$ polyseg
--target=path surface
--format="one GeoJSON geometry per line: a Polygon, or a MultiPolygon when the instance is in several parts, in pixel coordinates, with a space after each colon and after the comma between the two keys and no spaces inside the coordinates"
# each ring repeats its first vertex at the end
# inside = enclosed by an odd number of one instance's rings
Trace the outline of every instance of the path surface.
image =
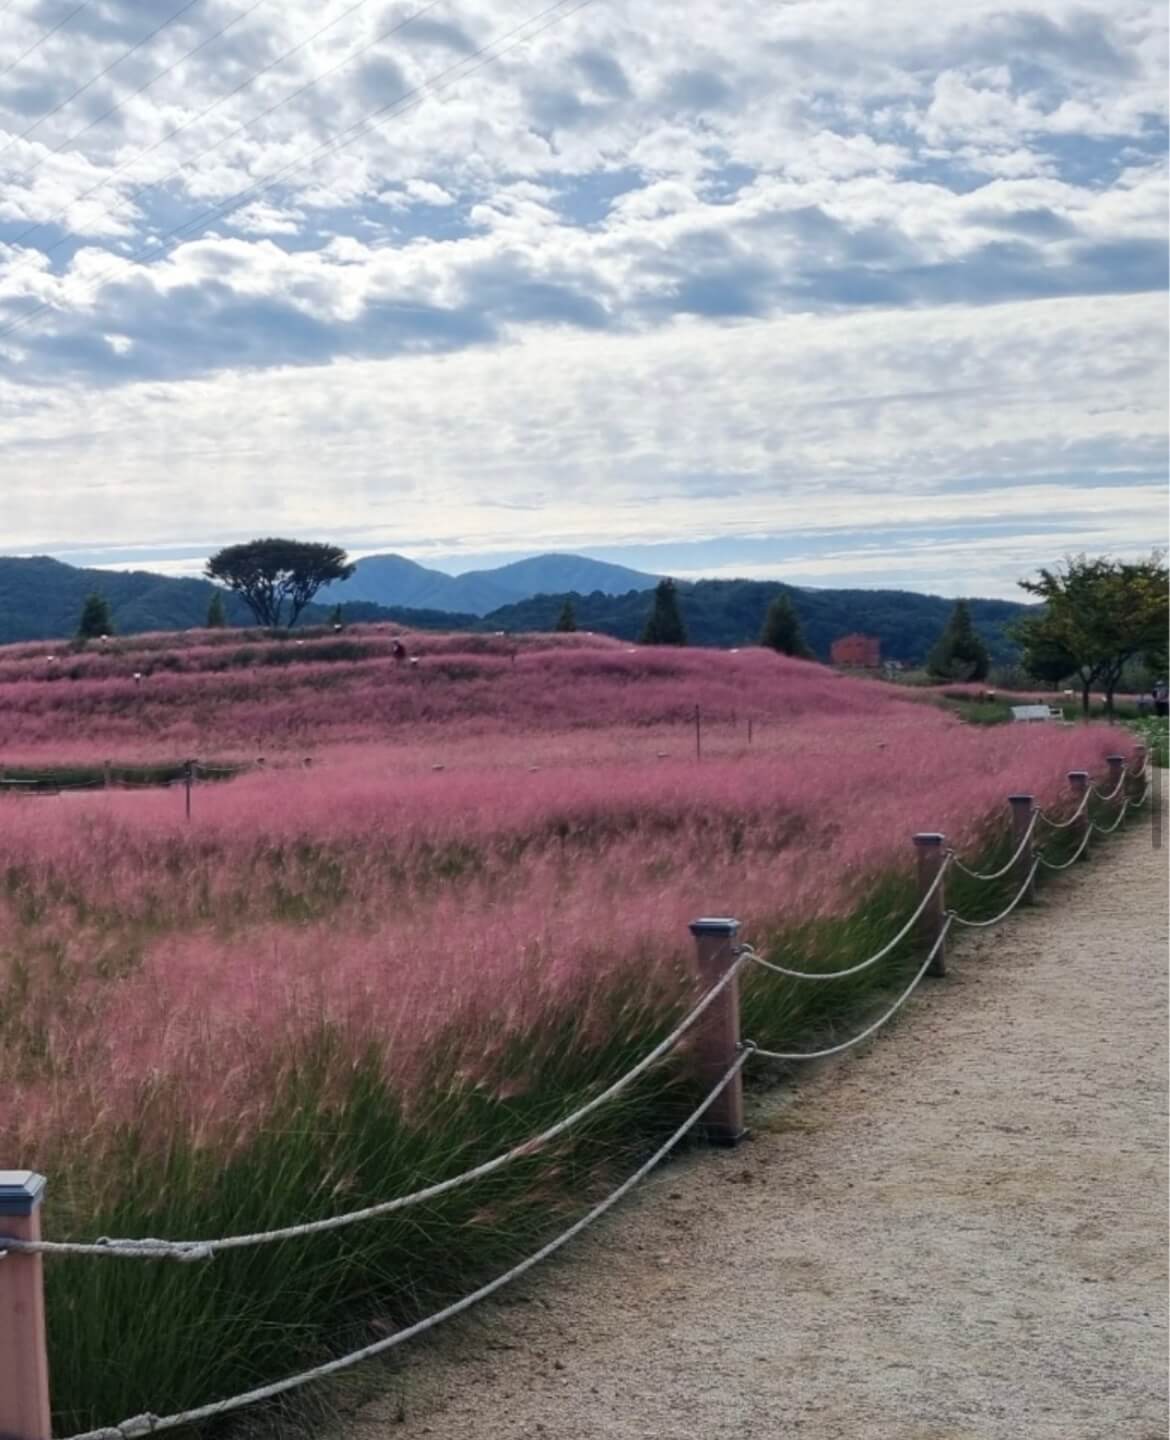
{"type": "Polygon", "coordinates": [[[382,1399],[346,1420],[335,1440],[773,1440],[1159,1440],[1166,1435],[1166,851],[1155,851],[1144,824],[993,934],[960,940],[947,980],[927,985],[905,1022],[856,1055],[754,1105],[754,1139],[732,1152],[705,1151],[654,1176],[630,1200],[518,1292],[447,1331],[433,1347],[410,1352],[382,1399]]]}

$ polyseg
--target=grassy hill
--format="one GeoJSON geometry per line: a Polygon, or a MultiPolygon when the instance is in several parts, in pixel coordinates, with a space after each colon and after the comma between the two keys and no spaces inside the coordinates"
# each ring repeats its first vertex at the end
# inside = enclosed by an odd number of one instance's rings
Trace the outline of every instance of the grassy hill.
{"type": "MultiPolygon", "coordinates": [[[[690,644],[724,647],[756,644],[767,607],[777,594],[789,593],[801,619],[806,639],[819,658],[827,659],[833,639],[857,630],[880,637],[883,657],[914,664],[920,663],[947,621],[954,601],[943,597],[893,590],[805,590],[775,582],[739,580],[679,584],[680,603],[690,644]]],[[[636,641],[650,609],[651,597],[644,592],[632,591],[624,595],[544,595],[498,609],[484,619],[485,627],[519,631],[551,629],[568,597],[572,600],[579,627],[636,641]]],[[[1005,631],[1028,607],[1010,601],[975,599],[970,602],[973,621],[997,663],[1015,658],[1016,647],[1005,631]]]]}

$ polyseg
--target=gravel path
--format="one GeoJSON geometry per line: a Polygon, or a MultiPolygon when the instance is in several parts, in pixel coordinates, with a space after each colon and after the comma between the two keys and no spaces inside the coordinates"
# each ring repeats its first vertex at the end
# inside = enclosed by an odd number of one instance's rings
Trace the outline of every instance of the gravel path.
{"type": "Polygon", "coordinates": [[[773,1440],[1160,1440],[1168,1435],[1166,1381],[1166,861],[1143,824],[996,932],[960,939],[946,981],[927,983],[907,1019],[865,1050],[753,1104],[753,1139],[733,1152],[704,1151],[655,1175],[626,1204],[515,1293],[446,1331],[432,1347],[409,1352],[383,1398],[346,1420],[336,1440],[773,1440]]]}

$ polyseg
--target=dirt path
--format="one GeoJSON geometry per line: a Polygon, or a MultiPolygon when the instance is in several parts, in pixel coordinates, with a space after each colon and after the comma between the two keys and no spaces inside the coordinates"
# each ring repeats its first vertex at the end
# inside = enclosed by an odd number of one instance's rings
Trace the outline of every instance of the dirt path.
{"type": "Polygon", "coordinates": [[[753,1106],[754,1139],[733,1152],[706,1151],[651,1178],[635,1197],[517,1293],[447,1332],[434,1347],[409,1353],[384,1398],[348,1420],[336,1440],[600,1440],[1007,1440],[1151,1440],[1166,1436],[1166,859],[1142,825],[1001,930],[960,941],[947,980],[928,985],[909,1018],[859,1054],[753,1106]]]}

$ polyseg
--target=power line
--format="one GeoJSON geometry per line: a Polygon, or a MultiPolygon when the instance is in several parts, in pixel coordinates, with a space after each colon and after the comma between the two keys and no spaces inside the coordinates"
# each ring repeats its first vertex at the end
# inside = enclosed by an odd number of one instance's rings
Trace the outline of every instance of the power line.
{"type": "Polygon", "coordinates": [[[160,139],[114,169],[99,182],[74,197],[65,211],[50,221],[36,223],[15,237],[9,244],[19,244],[32,233],[67,216],[70,208],[108,185],[114,178],[139,160],[152,153],[233,98],[261,77],[306,47],[323,34],[369,2],[369,0],[356,0],[347,9],[245,79],[233,89],[170,131],[160,139]]]}
{"type": "MultiPolygon", "coordinates": [[[[47,152],[23,173],[19,178],[26,179],[51,157],[77,140],[150,88],[160,80],[225,34],[263,5],[268,0],[256,0],[242,11],[233,19],[175,60],[148,80],[47,152]]],[[[39,222],[37,226],[23,233],[28,234],[42,225],[54,222],[39,222]]],[[[82,197],[76,197],[72,204],[82,197]]],[[[101,183],[107,183],[108,178],[101,183]]]]}
{"type": "Polygon", "coordinates": [[[17,58],[0,71],[0,79],[8,74],[38,49],[77,14],[88,6],[91,0],[81,0],[81,2],[62,19],[43,33],[41,37],[17,58]]]}
{"type": "Polygon", "coordinates": [[[90,79],[77,88],[63,100],[36,119],[18,135],[12,136],[0,149],[0,155],[18,141],[25,138],[42,123],[59,112],[159,34],[201,0],[187,0],[181,7],[90,79]]]}
{"type": "MultiPolygon", "coordinates": [[[[116,199],[113,209],[132,202],[145,193],[160,188],[185,170],[247,130],[253,125],[308,92],[323,80],[336,73],[356,59],[440,5],[445,0],[428,0],[425,4],[404,19],[395,23],[366,43],[356,48],[340,61],[316,75],[289,94],[253,116],[193,155],[188,157],[161,177],[146,183],[116,199]]],[[[68,231],[51,245],[41,248],[41,253],[49,255],[76,236],[76,231],[68,231]]]]}
{"type": "MultiPolygon", "coordinates": [[[[134,264],[146,257],[153,248],[184,236],[184,231],[205,229],[207,223],[238,208],[252,196],[264,193],[293,172],[349,146],[378,128],[376,121],[395,117],[392,112],[404,113],[422,103],[430,92],[437,93],[496,62],[520,46],[589,6],[595,0],[579,0],[569,8],[570,0],[555,0],[552,4],[521,22],[492,41],[386,104],[376,108],[336,136],[193,218],[150,240],[118,265],[111,267],[98,276],[95,283],[100,285],[125,264],[134,264]],[[450,73],[465,66],[469,67],[460,76],[450,73]]],[[[8,335],[54,307],[53,302],[45,301],[0,328],[0,338],[8,335]]]]}

